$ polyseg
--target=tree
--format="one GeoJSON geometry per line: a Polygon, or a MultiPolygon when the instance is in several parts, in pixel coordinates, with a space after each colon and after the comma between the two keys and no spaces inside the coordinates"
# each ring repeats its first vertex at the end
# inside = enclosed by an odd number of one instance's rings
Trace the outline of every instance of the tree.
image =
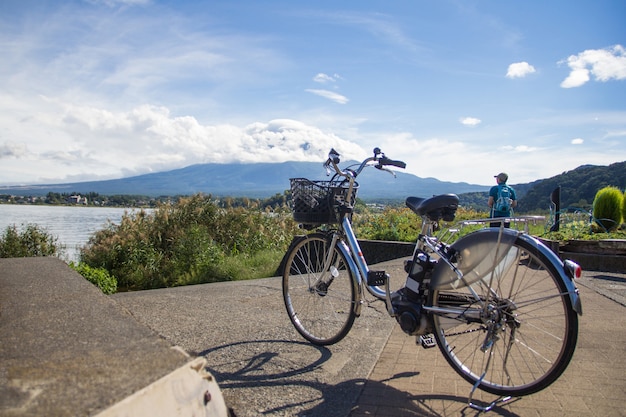
{"type": "Polygon", "coordinates": [[[46,230],[35,224],[28,224],[21,231],[14,225],[8,226],[0,237],[0,258],[28,257],[41,256],[54,256],[59,255],[62,250],[62,245],[57,243],[58,238],[49,234],[46,230]]]}

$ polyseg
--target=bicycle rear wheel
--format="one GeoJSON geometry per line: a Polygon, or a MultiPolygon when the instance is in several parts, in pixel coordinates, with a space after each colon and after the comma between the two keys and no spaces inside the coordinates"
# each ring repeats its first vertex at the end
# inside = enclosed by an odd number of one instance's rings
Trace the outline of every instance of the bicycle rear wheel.
{"type": "Polygon", "coordinates": [[[356,317],[355,307],[357,294],[356,281],[343,254],[336,245],[331,248],[331,241],[324,233],[313,233],[305,237],[294,246],[287,256],[282,281],[283,298],[290,319],[298,332],[306,339],[315,345],[328,345],[336,343],[345,337],[351,328],[356,317]]]}
{"type": "MultiPolygon", "coordinates": [[[[434,333],[440,349],[451,366],[467,381],[485,391],[498,395],[522,396],[540,391],[556,380],[564,371],[572,358],[576,345],[578,330],[578,317],[574,310],[565,285],[560,278],[555,265],[538,249],[535,242],[513,236],[512,241],[499,247],[500,254],[495,266],[485,276],[466,285],[453,285],[449,282],[431,292],[433,306],[451,309],[457,313],[436,313],[433,317],[434,333]],[[479,295],[479,302],[471,292],[470,286],[479,295]]],[[[496,246],[492,245],[490,249],[469,244],[466,249],[475,257],[495,259],[496,246]]]]}

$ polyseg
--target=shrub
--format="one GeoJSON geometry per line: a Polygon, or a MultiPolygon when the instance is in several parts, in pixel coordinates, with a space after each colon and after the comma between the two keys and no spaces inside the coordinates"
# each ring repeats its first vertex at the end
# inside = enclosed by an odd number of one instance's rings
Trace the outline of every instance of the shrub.
{"type": "Polygon", "coordinates": [[[626,190],[625,190],[622,197],[622,222],[626,223],[626,190]]]}
{"type": "Polygon", "coordinates": [[[395,241],[415,241],[421,229],[421,225],[418,217],[407,208],[387,208],[381,213],[360,214],[354,217],[354,226],[356,234],[360,238],[365,239],[395,241]]]}
{"type": "MultiPolygon", "coordinates": [[[[142,211],[124,215],[119,225],[109,224],[106,228],[95,233],[81,250],[80,257],[81,261],[95,268],[104,268],[117,278],[119,287],[123,289],[145,289],[230,280],[245,275],[250,276],[250,270],[240,274],[229,273],[230,268],[223,268],[226,260],[243,254],[249,256],[266,250],[284,253],[297,229],[290,217],[275,216],[256,210],[239,208],[222,209],[209,197],[198,194],[188,198],[184,198],[175,203],[160,204],[151,214],[142,211]]],[[[270,270],[278,267],[279,260],[270,270]]]]}
{"type": "MultiPolygon", "coordinates": [[[[412,242],[416,241],[418,235],[421,231],[421,219],[413,212],[407,208],[399,208],[386,208],[380,213],[370,213],[372,212],[360,213],[354,219],[354,226],[357,236],[361,239],[384,240],[395,241],[412,242]]],[[[451,223],[441,222],[439,235],[448,232],[448,229],[458,222],[466,220],[484,218],[489,217],[487,213],[461,207],[456,212],[455,220],[451,223]]],[[[461,232],[464,234],[485,226],[481,225],[465,227],[461,232]]],[[[457,235],[452,238],[457,239],[461,235],[457,235]]]]}
{"type": "Polygon", "coordinates": [[[597,224],[605,231],[609,231],[614,230],[620,226],[622,217],[623,193],[616,187],[609,186],[603,188],[596,193],[593,204],[593,216],[597,224]]]}
{"type": "Polygon", "coordinates": [[[70,262],[69,266],[90,282],[95,285],[105,294],[114,294],[117,290],[117,282],[116,278],[110,275],[106,269],[102,268],[94,268],[84,263],[80,262],[77,264],[73,262],[70,262]]]}
{"type": "Polygon", "coordinates": [[[14,225],[7,227],[0,238],[0,258],[26,257],[47,256],[59,256],[63,251],[64,247],[58,243],[58,238],[49,234],[46,230],[35,224],[29,224],[22,227],[21,231],[14,225]]]}

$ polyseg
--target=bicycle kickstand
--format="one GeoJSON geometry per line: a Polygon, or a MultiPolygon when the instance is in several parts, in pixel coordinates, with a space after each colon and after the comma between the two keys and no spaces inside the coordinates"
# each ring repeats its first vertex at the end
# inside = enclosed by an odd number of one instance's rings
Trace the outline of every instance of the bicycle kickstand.
{"type": "Polygon", "coordinates": [[[468,398],[468,406],[473,409],[482,412],[488,412],[492,410],[495,406],[499,404],[503,404],[511,400],[513,398],[510,396],[502,396],[497,399],[493,401],[487,406],[483,406],[476,404],[472,401],[473,395],[476,390],[480,384],[486,373],[483,373],[479,380],[474,384],[468,398]]]}

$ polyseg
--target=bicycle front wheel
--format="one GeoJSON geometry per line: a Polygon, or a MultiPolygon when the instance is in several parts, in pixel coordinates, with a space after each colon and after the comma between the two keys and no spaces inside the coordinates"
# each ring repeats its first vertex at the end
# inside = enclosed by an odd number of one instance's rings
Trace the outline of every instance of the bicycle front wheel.
{"type": "Polygon", "coordinates": [[[538,392],[552,383],[563,373],[574,353],[578,331],[578,318],[573,308],[565,285],[559,276],[555,265],[538,249],[536,243],[519,237],[513,237],[510,242],[499,247],[470,243],[464,250],[477,258],[495,260],[488,272],[472,281],[454,284],[448,283],[432,290],[432,306],[450,309],[446,314],[441,310],[433,316],[434,333],[440,349],[451,366],[467,381],[485,391],[498,395],[522,396],[538,392]],[[500,254],[494,256],[496,249],[500,254]]]}
{"type": "Polygon", "coordinates": [[[306,339],[315,345],[328,345],[336,343],[345,337],[353,325],[356,315],[357,282],[343,254],[336,245],[332,245],[327,235],[320,233],[314,233],[305,237],[293,246],[286,258],[282,281],[283,298],[290,319],[298,332],[306,339]]]}

